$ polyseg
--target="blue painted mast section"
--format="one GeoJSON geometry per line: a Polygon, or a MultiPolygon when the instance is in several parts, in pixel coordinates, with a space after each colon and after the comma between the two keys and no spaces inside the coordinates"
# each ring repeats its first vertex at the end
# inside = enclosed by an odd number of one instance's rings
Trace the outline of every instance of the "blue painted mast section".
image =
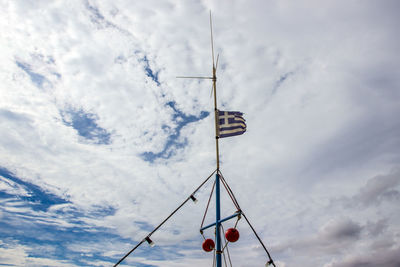
{"type": "Polygon", "coordinates": [[[215,185],[216,193],[216,224],[215,222],[216,230],[216,265],[217,267],[221,267],[222,266],[222,262],[221,255],[222,254],[221,247],[221,243],[220,226],[221,222],[220,221],[220,178],[218,172],[216,175],[216,187],[215,185]]]}
{"type": "MultiPolygon", "coordinates": [[[[223,219],[220,219],[219,221],[220,225],[221,223],[236,217],[241,216],[242,212],[240,211],[236,211],[238,212],[234,212],[236,213],[223,219]]],[[[216,223],[212,223],[208,225],[201,228],[200,231],[203,231],[207,229],[216,225],[216,223]]]]}

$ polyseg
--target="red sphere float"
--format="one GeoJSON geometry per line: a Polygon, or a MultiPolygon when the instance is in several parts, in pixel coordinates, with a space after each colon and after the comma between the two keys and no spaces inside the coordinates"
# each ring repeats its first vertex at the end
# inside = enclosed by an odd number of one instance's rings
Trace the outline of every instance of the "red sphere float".
{"type": "Polygon", "coordinates": [[[236,242],[239,238],[239,231],[237,229],[233,228],[229,228],[225,233],[225,235],[226,239],[230,242],[236,242]]]}
{"type": "Polygon", "coordinates": [[[202,245],[203,250],[207,252],[208,252],[212,251],[215,247],[215,244],[213,240],[211,239],[208,239],[204,240],[204,241],[202,245]]]}

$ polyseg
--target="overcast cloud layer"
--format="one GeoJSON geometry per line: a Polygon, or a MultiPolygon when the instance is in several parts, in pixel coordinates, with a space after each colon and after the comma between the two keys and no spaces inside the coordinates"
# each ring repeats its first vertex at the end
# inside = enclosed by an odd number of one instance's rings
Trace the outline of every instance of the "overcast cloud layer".
{"type": "MultiPolygon", "coordinates": [[[[109,266],[115,263],[183,201],[215,168],[213,110],[210,81],[176,79],[175,76],[210,76],[211,72],[209,9],[213,12],[215,49],[219,56],[217,89],[220,109],[243,111],[249,128],[243,136],[220,140],[221,169],[244,211],[266,244],[278,266],[308,266],[341,267],[369,266],[400,267],[400,73],[399,2],[394,0],[372,1],[224,1],[157,1],[87,0],[55,1],[1,0],[0,16],[0,266],[109,266]]],[[[130,266],[211,266],[213,257],[201,250],[202,238],[198,231],[211,186],[210,182],[197,194],[198,204],[189,203],[151,237],[158,245],[151,249],[145,243],[124,262],[130,266]]],[[[242,239],[229,246],[234,266],[264,266],[268,259],[247,225],[242,219],[238,225],[242,239]]],[[[223,195],[223,217],[232,214],[236,210],[223,195]]],[[[204,234],[212,239],[213,231],[204,234]]]]}

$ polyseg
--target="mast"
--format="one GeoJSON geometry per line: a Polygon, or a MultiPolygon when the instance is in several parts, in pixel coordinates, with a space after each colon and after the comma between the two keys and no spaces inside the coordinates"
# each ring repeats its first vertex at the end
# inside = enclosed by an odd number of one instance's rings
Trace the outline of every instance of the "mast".
{"type": "MultiPolygon", "coordinates": [[[[200,230],[202,235],[204,230],[215,226],[215,266],[218,267],[222,267],[222,254],[227,244],[224,245],[224,249],[222,249],[221,231],[222,227],[222,223],[235,217],[239,222],[240,216],[243,216],[267,254],[269,259],[266,266],[271,264],[275,267],[275,264],[270,255],[267,249],[251,224],[241,209],[233,193],[222,174],[220,170],[219,145],[220,132],[219,117],[219,113],[217,105],[217,99],[216,80],[217,82],[216,72],[218,64],[219,55],[218,54],[215,62],[213,38],[211,10],[210,13],[210,25],[211,41],[212,63],[212,77],[184,76],[179,76],[176,78],[207,79],[212,79],[212,90],[214,97],[214,109],[215,129],[216,151],[216,170],[208,176],[208,178],[177,208],[162,222],[113,266],[115,267],[118,265],[136,249],[142,244],[146,242],[152,247],[153,243],[150,237],[156,231],[166,222],[183,206],[191,199],[195,202],[197,201],[194,195],[215,173],[215,187],[211,192],[210,197],[200,230]],[[221,217],[220,187],[221,183],[223,184],[237,209],[237,210],[234,214],[223,219],[221,217]],[[204,220],[207,213],[209,203],[215,188],[216,212],[215,221],[216,222],[203,227],[204,220]]],[[[234,242],[238,239],[231,241],[227,238],[229,242],[234,242]]],[[[222,131],[222,137],[228,137],[224,136],[222,131]]],[[[236,228],[237,221],[234,227],[236,228]]],[[[204,250],[209,251],[203,247],[204,250]]]]}
{"type": "Polygon", "coordinates": [[[221,249],[220,216],[220,211],[221,207],[220,204],[220,181],[219,170],[220,166],[219,155],[219,130],[218,121],[219,123],[217,104],[216,79],[216,67],[214,59],[213,31],[212,30],[212,21],[211,10],[210,13],[210,27],[211,39],[212,61],[213,63],[212,68],[212,76],[214,99],[214,103],[215,125],[215,129],[216,151],[216,159],[217,169],[215,181],[215,188],[216,210],[216,220],[215,224],[216,230],[216,267],[222,267],[222,259],[221,255],[222,253],[221,249]]]}
{"type": "Polygon", "coordinates": [[[216,213],[215,229],[216,239],[216,267],[222,267],[222,262],[221,237],[221,222],[220,213],[221,209],[220,196],[220,170],[219,147],[219,117],[218,112],[217,101],[216,80],[217,82],[216,72],[218,61],[219,55],[215,63],[214,48],[213,39],[212,22],[211,9],[210,12],[210,27],[211,41],[212,63],[212,77],[183,76],[179,76],[176,78],[183,78],[206,79],[212,79],[212,87],[214,98],[214,106],[215,128],[216,152],[216,162],[217,170],[216,168],[215,187],[216,213]]]}

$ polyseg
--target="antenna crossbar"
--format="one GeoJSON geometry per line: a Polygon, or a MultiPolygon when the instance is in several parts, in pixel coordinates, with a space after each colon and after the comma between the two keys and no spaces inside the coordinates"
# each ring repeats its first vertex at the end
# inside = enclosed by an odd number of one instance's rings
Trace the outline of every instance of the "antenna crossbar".
{"type": "Polygon", "coordinates": [[[182,78],[197,79],[213,79],[213,77],[204,77],[190,76],[178,76],[175,78],[182,78]]]}

